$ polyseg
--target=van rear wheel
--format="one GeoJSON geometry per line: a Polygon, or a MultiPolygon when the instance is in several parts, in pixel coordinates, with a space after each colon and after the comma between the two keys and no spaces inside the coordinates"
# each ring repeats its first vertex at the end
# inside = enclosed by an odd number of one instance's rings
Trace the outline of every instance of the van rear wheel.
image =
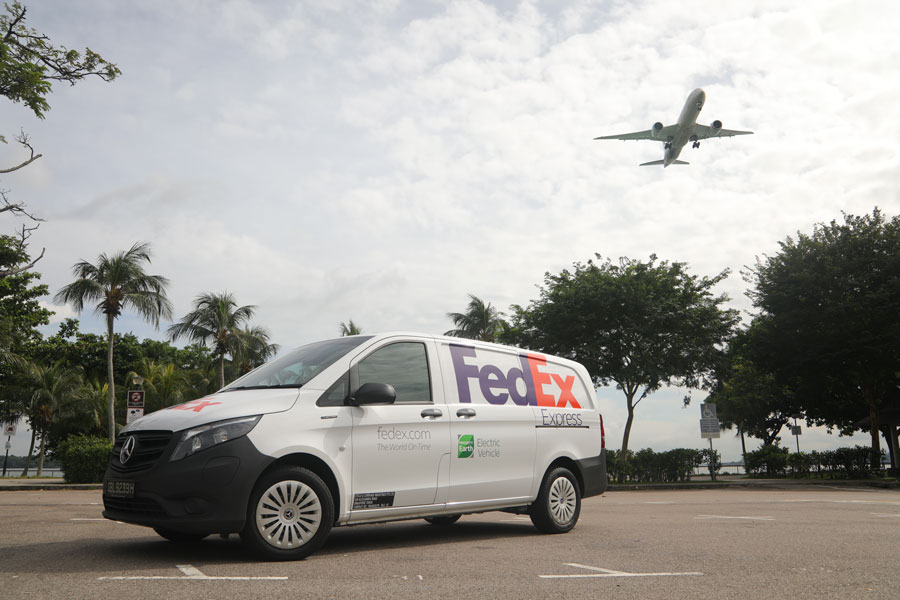
{"type": "Polygon", "coordinates": [[[243,541],[258,554],[270,560],[295,560],[305,558],[321,547],[331,530],[334,520],[334,506],[331,494],[327,486],[318,475],[307,469],[294,466],[282,466],[264,475],[258,482],[250,498],[246,523],[241,535],[243,541]]]}
{"type": "Polygon", "coordinates": [[[530,518],[537,529],[545,533],[564,533],[570,531],[576,524],[580,513],[581,495],[577,481],[571,471],[563,467],[558,467],[549,471],[544,477],[538,497],[531,506],[529,512],[530,518]]]}

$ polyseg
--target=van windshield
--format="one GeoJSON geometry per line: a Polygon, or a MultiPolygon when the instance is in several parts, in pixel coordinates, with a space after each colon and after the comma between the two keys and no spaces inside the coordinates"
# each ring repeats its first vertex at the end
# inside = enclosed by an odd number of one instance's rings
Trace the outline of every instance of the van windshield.
{"type": "Polygon", "coordinates": [[[308,344],[260,367],[234,382],[222,390],[223,392],[248,389],[282,388],[301,387],[306,383],[340,358],[373,336],[351,336],[308,344]]]}

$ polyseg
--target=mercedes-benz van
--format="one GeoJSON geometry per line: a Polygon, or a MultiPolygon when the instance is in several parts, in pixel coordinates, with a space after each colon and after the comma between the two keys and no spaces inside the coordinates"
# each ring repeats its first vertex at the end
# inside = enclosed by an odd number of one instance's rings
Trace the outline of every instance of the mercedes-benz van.
{"type": "Polygon", "coordinates": [[[422,518],[435,525],[449,525],[465,514],[499,510],[528,515],[539,530],[550,533],[571,531],[579,518],[582,498],[603,493],[607,487],[603,424],[589,375],[582,365],[565,359],[474,340],[401,333],[343,337],[304,345],[262,366],[212,395],[152,413],[126,426],[116,440],[104,481],[105,518],[148,526],[170,541],[198,540],[210,534],[238,533],[248,545],[269,559],[301,559],[321,547],[333,526],[422,518]]]}

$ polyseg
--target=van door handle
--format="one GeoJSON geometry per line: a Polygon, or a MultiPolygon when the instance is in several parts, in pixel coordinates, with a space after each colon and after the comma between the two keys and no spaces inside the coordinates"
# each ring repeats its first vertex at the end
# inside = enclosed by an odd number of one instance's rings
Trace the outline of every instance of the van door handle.
{"type": "Polygon", "coordinates": [[[461,408],[456,413],[458,417],[465,419],[471,418],[476,416],[476,411],[471,408],[461,408]]]}
{"type": "Polygon", "coordinates": [[[442,416],[442,412],[440,409],[432,408],[429,408],[422,410],[421,415],[424,419],[428,420],[432,420],[438,418],[442,416]]]}

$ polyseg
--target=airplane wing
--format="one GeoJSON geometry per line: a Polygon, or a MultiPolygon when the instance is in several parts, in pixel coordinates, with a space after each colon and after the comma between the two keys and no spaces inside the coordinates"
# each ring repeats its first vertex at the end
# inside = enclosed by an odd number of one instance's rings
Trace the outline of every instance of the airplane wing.
{"type": "Polygon", "coordinates": [[[719,137],[730,137],[740,135],[754,134],[750,131],[740,131],[736,130],[720,129],[716,132],[712,127],[699,124],[694,124],[693,133],[696,137],[697,140],[700,140],[719,137]]]}
{"type": "Polygon", "coordinates": [[[622,134],[596,137],[595,140],[615,139],[622,140],[648,140],[660,142],[664,142],[669,136],[673,136],[677,125],[664,126],[655,136],[653,130],[648,130],[637,132],[622,134]]]}

